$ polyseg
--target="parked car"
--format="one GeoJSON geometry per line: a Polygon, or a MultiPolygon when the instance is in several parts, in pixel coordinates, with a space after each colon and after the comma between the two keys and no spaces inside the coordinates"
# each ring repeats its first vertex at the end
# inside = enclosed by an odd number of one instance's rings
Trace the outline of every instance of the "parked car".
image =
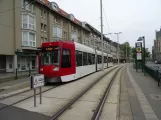
{"type": "Polygon", "coordinates": [[[155,63],[156,64],[161,64],[161,61],[160,60],[156,60],[155,63]]]}

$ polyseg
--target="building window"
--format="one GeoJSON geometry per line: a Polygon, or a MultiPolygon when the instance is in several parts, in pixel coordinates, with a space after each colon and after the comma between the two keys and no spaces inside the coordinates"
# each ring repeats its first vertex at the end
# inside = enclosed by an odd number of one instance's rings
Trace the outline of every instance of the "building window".
{"type": "Polygon", "coordinates": [[[45,38],[45,42],[48,42],[47,39],[48,38],[45,38]]]}
{"type": "Polygon", "coordinates": [[[41,37],[41,44],[47,42],[47,38],[45,38],[41,37]]]}
{"type": "Polygon", "coordinates": [[[21,0],[21,7],[24,8],[24,0],[21,0]]]}
{"type": "Polygon", "coordinates": [[[44,12],[44,18],[47,18],[47,14],[45,9],[44,12]]]}
{"type": "Polygon", "coordinates": [[[47,25],[44,24],[44,32],[48,31],[47,30],[47,25]]]}
{"type": "Polygon", "coordinates": [[[34,14],[35,12],[35,7],[36,6],[32,5],[31,9],[34,14]]]}
{"type": "Polygon", "coordinates": [[[28,27],[28,15],[22,15],[22,28],[27,29],[28,27]]]}
{"type": "Polygon", "coordinates": [[[70,68],[71,66],[71,53],[69,49],[63,49],[62,54],[62,60],[61,67],[64,68],[70,68]]]}
{"type": "Polygon", "coordinates": [[[36,30],[36,28],[35,17],[34,17],[30,15],[22,15],[22,28],[26,29],[35,30],[36,30]]]}
{"type": "Polygon", "coordinates": [[[41,17],[43,17],[43,9],[39,9],[41,10],[41,17]]]}
{"type": "Polygon", "coordinates": [[[34,30],[35,30],[35,17],[31,16],[29,16],[29,29],[34,30]]]}
{"type": "Polygon", "coordinates": [[[54,22],[57,23],[57,17],[55,15],[54,20],[54,22]]]}
{"type": "Polygon", "coordinates": [[[78,42],[78,37],[76,33],[74,31],[71,35],[71,39],[75,41],[76,42],[78,42]]]}
{"type": "Polygon", "coordinates": [[[43,31],[43,23],[41,23],[41,31],[43,31]]]}
{"type": "Polygon", "coordinates": [[[63,39],[66,40],[67,40],[67,32],[65,30],[63,33],[63,39]]]}
{"type": "Polygon", "coordinates": [[[29,32],[23,31],[22,34],[22,46],[25,46],[36,47],[36,37],[35,33],[31,32],[29,32]]]}
{"type": "Polygon", "coordinates": [[[56,38],[62,38],[62,29],[61,28],[57,26],[53,26],[53,37],[56,38]]]}
{"type": "Polygon", "coordinates": [[[27,1],[25,1],[25,5],[27,10],[30,10],[30,3],[27,1]]]}
{"type": "Polygon", "coordinates": [[[66,28],[67,28],[67,23],[64,19],[63,23],[63,27],[66,28]]]}
{"type": "Polygon", "coordinates": [[[44,43],[44,39],[45,38],[41,37],[41,44],[44,43]]]}
{"type": "Polygon", "coordinates": [[[57,16],[55,19],[55,23],[58,23],[56,24],[61,25],[61,21],[60,17],[57,16]]]}

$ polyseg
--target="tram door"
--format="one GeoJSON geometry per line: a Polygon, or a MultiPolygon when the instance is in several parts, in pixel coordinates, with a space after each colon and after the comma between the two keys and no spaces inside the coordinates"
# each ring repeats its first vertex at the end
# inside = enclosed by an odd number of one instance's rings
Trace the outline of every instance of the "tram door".
{"type": "Polygon", "coordinates": [[[65,75],[75,74],[76,72],[76,59],[75,52],[75,48],[74,44],[64,44],[66,43],[62,44],[61,57],[61,74],[62,76],[65,75]]]}

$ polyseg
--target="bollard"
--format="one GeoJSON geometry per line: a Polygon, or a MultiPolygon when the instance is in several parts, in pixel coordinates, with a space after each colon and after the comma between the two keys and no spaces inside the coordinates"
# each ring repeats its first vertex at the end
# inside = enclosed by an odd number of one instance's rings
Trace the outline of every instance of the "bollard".
{"type": "Polygon", "coordinates": [[[29,66],[29,78],[31,74],[30,68],[29,66]]]}
{"type": "Polygon", "coordinates": [[[157,69],[157,76],[158,86],[160,86],[160,80],[159,71],[157,69]]]}
{"type": "Polygon", "coordinates": [[[16,75],[15,79],[19,78],[18,77],[17,72],[17,67],[16,70],[16,75]]]}

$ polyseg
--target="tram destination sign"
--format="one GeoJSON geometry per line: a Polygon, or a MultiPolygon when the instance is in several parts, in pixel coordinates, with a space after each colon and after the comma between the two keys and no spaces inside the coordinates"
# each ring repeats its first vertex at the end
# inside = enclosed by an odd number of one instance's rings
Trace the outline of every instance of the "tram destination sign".
{"type": "Polygon", "coordinates": [[[44,86],[44,75],[40,74],[36,75],[31,76],[31,89],[33,89],[44,86]]]}
{"type": "Polygon", "coordinates": [[[60,48],[58,47],[43,47],[42,50],[43,52],[50,51],[58,50],[60,48]]]}

